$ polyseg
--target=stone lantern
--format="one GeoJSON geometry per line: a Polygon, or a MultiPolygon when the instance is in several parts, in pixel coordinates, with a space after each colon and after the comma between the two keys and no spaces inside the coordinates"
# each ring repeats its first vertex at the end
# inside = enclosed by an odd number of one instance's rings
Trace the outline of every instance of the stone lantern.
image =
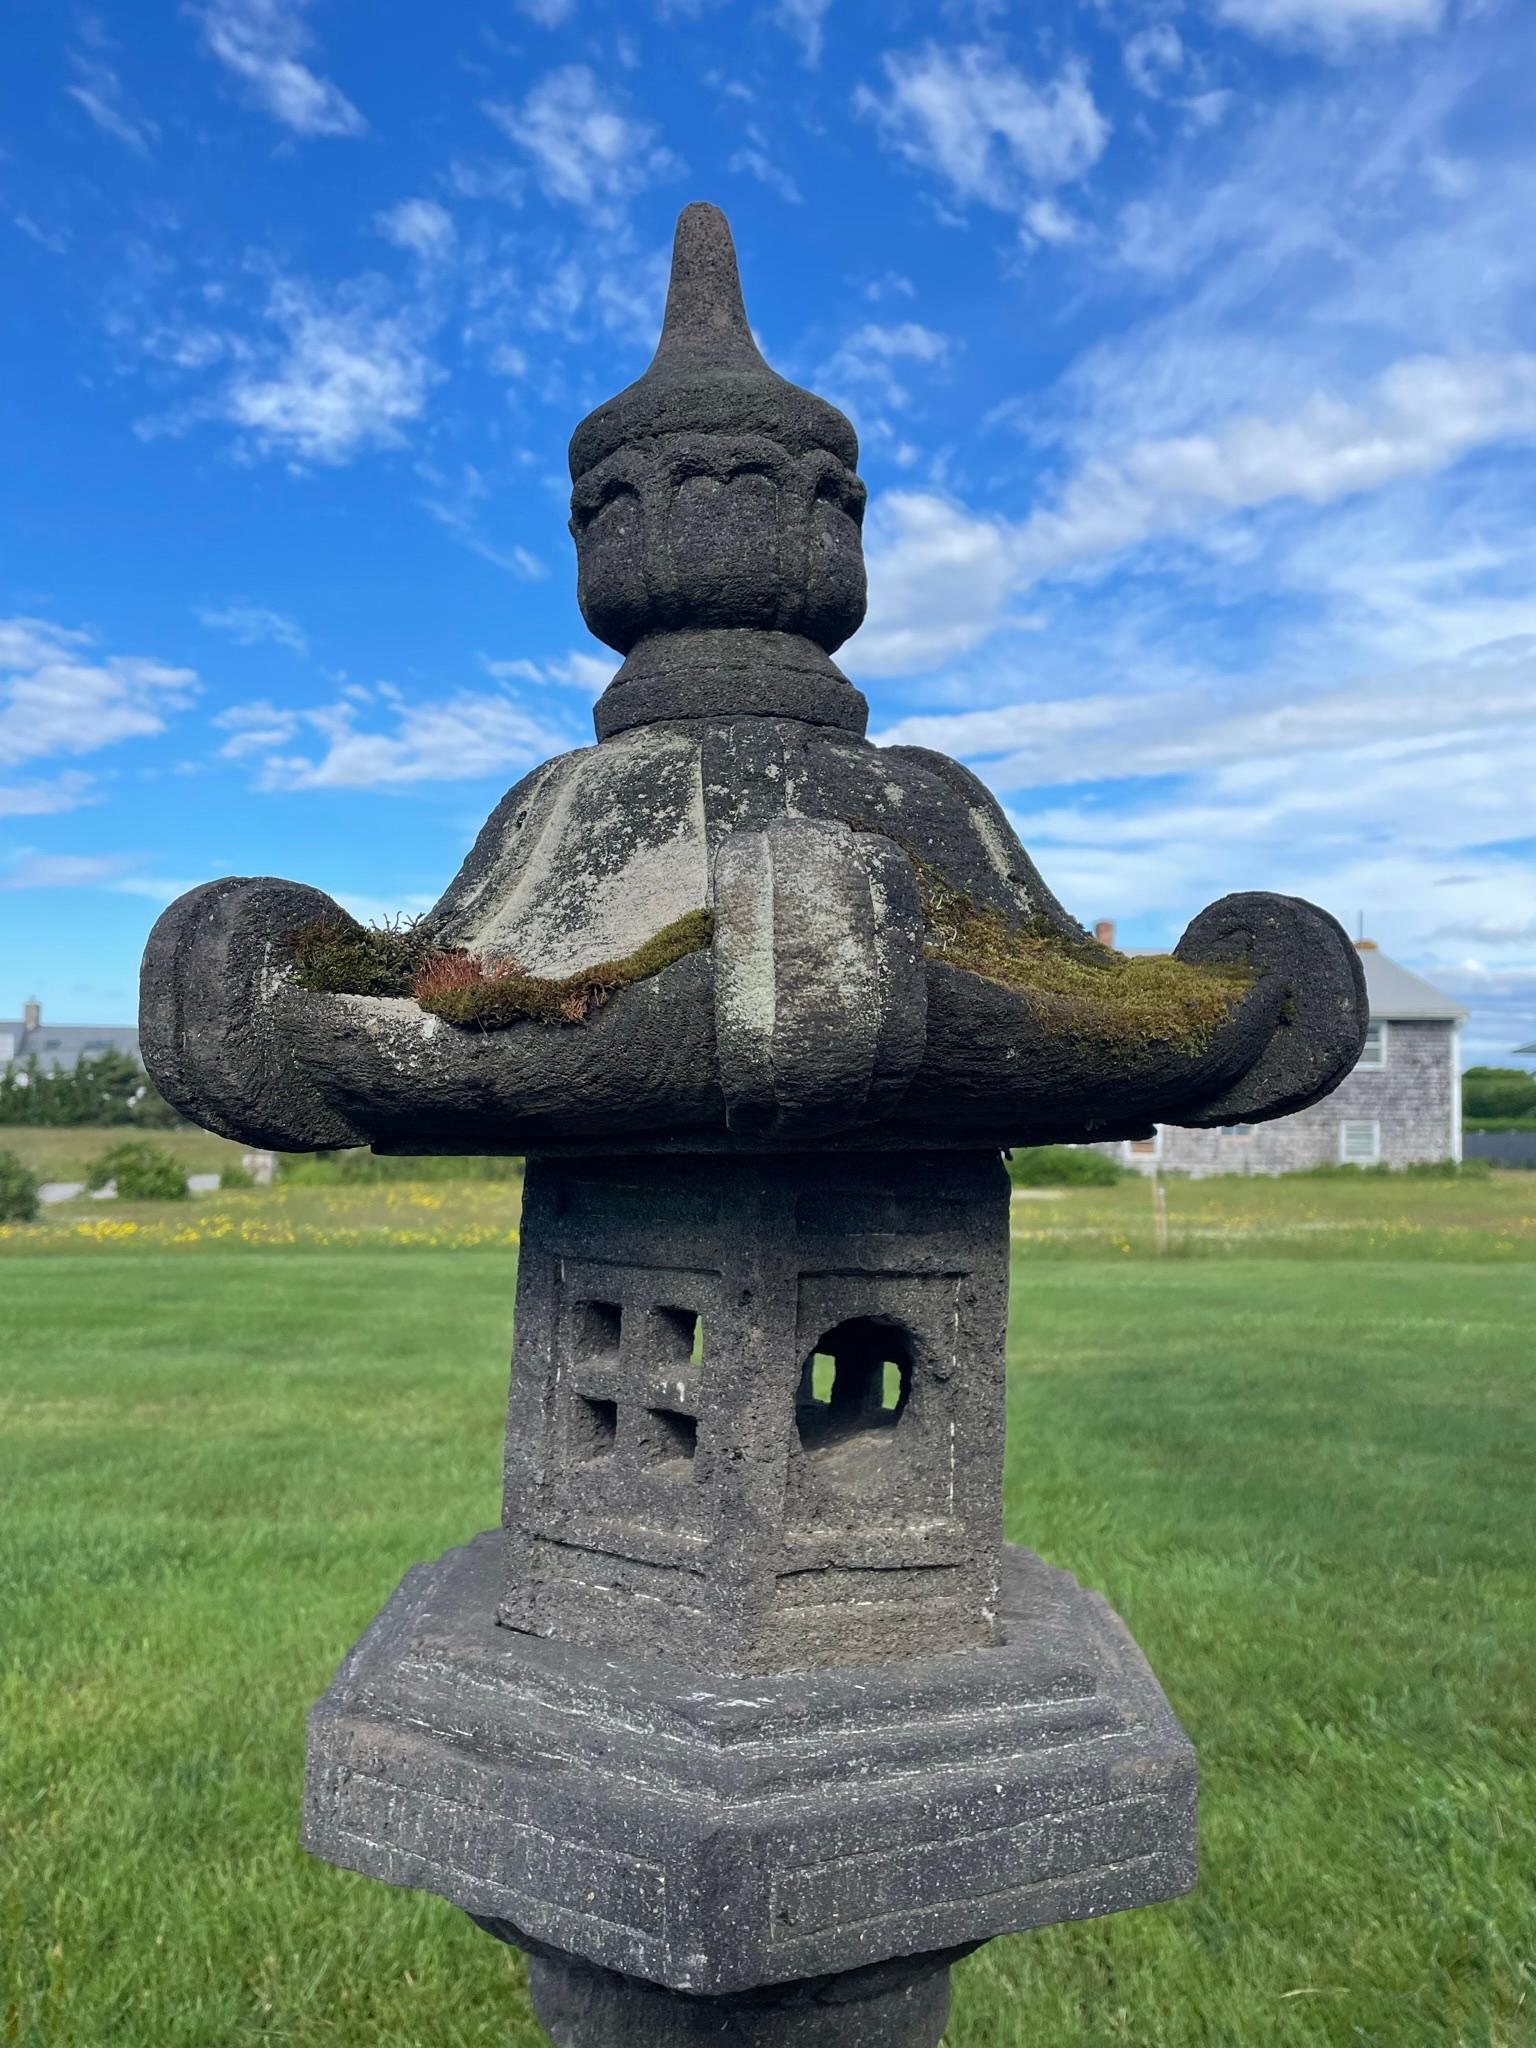
{"type": "Polygon", "coordinates": [[[1146,1135],[1154,1120],[1202,1127],[1287,1114],[1327,1093],[1359,1056],[1366,1015],[1358,955],[1331,917],[1283,896],[1229,895],[1197,917],[1169,958],[1129,959],[1092,940],[1049,893],[988,790],[944,755],[865,740],[866,701],[830,658],[863,618],[862,488],[849,421],[769,369],[750,335],[724,216],[700,204],[681,215],[662,341],[646,374],[578,426],[570,450],[582,613],[625,661],[595,709],[598,742],[536,768],[501,801],[443,899],[415,931],[365,932],[319,891],[268,879],[228,879],[191,891],[158,921],[143,966],[143,1048],[156,1085],[184,1113],[248,1145],[527,1155],[502,1525],[408,1574],[310,1715],[304,1842],[339,1865],[440,1894],[528,1954],[535,2009],[559,2046],[933,2048],[945,2027],[950,1962],[996,1934],[1173,1898],[1195,1881],[1195,1757],[1146,1664],[1104,1600],[1001,1536],[1009,1145],[1146,1135]]]}

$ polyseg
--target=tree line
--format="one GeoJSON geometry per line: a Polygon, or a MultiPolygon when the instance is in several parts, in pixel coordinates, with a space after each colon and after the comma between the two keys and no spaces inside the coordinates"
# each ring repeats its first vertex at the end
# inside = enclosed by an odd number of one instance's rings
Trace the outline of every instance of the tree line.
{"type": "Polygon", "coordinates": [[[48,1127],[129,1125],[142,1128],[171,1128],[183,1121],[158,1092],[137,1059],[119,1049],[108,1048],[95,1055],[81,1058],[72,1070],[43,1070],[36,1059],[9,1065],[0,1074],[0,1125],[24,1125],[48,1127]]]}

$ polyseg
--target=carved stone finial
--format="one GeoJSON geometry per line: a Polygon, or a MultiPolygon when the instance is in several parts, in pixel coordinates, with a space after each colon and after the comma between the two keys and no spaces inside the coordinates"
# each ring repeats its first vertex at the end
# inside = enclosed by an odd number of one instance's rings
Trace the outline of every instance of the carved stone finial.
{"type": "Polygon", "coordinates": [[[861,531],[866,492],[855,471],[858,439],[846,417],[828,402],[780,377],[763,359],[748,324],[729,225],[717,207],[694,203],[679,216],[664,325],[656,352],[644,375],[581,422],[571,440],[572,526],[579,558],[579,601],[591,631],[630,658],[597,711],[599,737],[662,718],[750,714],[790,716],[863,731],[864,701],[825,657],[859,626],[866,606],[861,531]]]}

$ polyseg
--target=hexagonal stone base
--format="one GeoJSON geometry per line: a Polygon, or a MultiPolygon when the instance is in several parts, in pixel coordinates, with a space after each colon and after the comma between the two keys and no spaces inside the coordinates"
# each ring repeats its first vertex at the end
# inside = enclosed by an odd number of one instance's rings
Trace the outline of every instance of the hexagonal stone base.
{"type": "Polygon", "coordinates": [[[440,1894],[478,1918],[504,1921],[569,1954],[676,1989],[715,1994],[807,1977],[1175,1897],[1195,1882],[1195,1755],[1135,1644],[1103,1599],[1022,1549],[1004,1551],[1000,1645],[914,1660],[740,1679],[528,1636],[497,1626],[501,1539],[494,1530],[408,1574],[310,1715],[304,1841],[313,1853],[362,1873],[440,1894]]]}

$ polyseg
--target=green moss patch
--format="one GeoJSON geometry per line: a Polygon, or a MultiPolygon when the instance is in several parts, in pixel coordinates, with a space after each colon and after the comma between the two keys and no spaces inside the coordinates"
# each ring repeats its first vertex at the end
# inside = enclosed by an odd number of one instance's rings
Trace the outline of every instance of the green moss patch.
{"type": "Polygon", "coordinates": [[[1066,1002],[1085,1036],[1121,1048],[1158,1044],[1192,1055],[1204,1051],[1253,983],[1253,970],[1245,963],[1190,964],[1166,955],[1128,957],[1089,938],[1075,939],[1041,916],[1017,926],[991,905],[979,905],[926,863],[913,858],[928,937],[927,955],[1024,993],[1049,995],[1066,1002]]]}
{"type": "Polygon", "coordinates": [[[293,951],[300,984],[316,992],[376,996],[407,996],[435,946],[430,928],[421,920],[406,920],[385,927],[366,927],[344,915],[315,919],[294,933],[293,951]]]}
{"type": "Polygon", "coordinates": [[[713,930],[713,913],[698,909],[668,924],[626,957],[600,962],[560,978],[531,975],[513,960],[488,965],[466,951],[435,946],[430,929],[420,925],[371,930],[344,918],[317,920],[295,934],[294,949],[300,984],[320,992],[414,997],[423,1009],[457,1025],[495,1030],[523,1020],[579,1024],[615,992],[650,977],[709,944],[713,930]]]}

